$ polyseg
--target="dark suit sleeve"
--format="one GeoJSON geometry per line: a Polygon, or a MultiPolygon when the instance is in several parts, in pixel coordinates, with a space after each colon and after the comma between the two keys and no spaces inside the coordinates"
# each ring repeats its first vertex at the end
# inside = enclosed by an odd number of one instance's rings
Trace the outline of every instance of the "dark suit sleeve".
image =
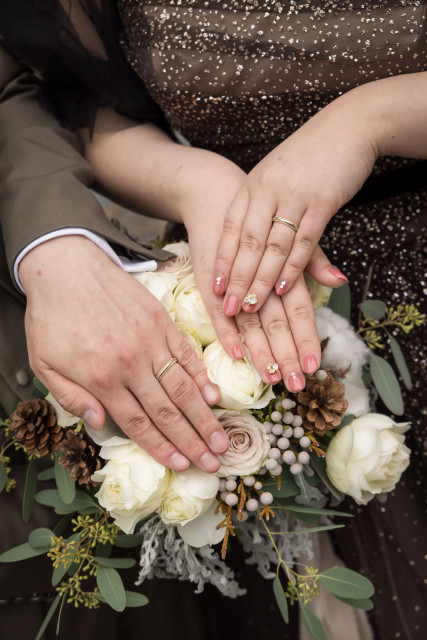
{"type": "Polygon", "coordinates": [[[22,249],[34,240],[49,232],[68,227],[78,227],[90,230],[147,258],[156,258],[152,251],[143,248],[122,235],[108,220],[100,204],[89,188],[94,179],[91,169],[82,156],[79,142],[75,134],[62,128],[53,116],[39,106],[37,91],[37,82],[32,72],[24,69],[0,46],[0,223],[6,250],[8,266],[13,280],[13,266],[16,258],[22,249]]]}

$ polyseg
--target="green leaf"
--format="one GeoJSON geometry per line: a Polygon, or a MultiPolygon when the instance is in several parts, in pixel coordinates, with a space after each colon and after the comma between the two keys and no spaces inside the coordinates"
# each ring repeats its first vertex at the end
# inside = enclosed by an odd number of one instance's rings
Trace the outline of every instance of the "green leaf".
{"type": "Polygon", "coordinates": [[[361,310],[366,316],[375,320],[381,320],[384,316],[386,312],[386,307],[385,303],[379,300],[367,300],[361,304],[361,310]]]}
{"type": "Polygon", "coordinates": [[[301,597],[298,595],[298,599],[301,609],[301,614],[303,623],[308,633],[313,640],[327,640],[327,637],[319,619],[317,617],[304,603],[301,597]]]}
{"type": "Polygon", "coordinates": [[[136,564],[136,560],[129,558],[114,558],[99,556],[95,556],[94,559],[100,566],[111,567],[118,569],[127,569],[132,567],[136,564]]]}
{"type": "Polygon", "coordinates": [[[37,475],[37,479],[40,481],[44,481],[53,480],[55,477],[55,470],[54,466],[52,466],[42,471],[37,475]]]}
{"type": "Polygon", "coordinates": [[[129,548],[141,546],[142,541],[142,537],[137,534],[119,534],[114,540],[114,545],[120,548],[129,548]]]}
{"type": "Polygon", "coordinates": [[[52,507],[59,513],[67,514],[75,511],[79,511],[84,509],[97,507],[97,511],[99,509],[91,496],[81,491],[76,491],[74,501],[70,504],[65,503],[61,498],[58,490],[49,489],[38,492],[35,497],[36,501],[41,504],[52,507]]]}
{"type": "Polygon", "coordinates": [[[361,609],[365,611],[369,611],[373,609],[374,606],[372,600],[368,599],[359,599],[343,598],[335,594],[336,598],[346,604],[354,608],[361,609]]]}
{"type": "Polygon", "coordinates": [[[116,611],[123,611],[126,605],[126,598],[125,591],[121,577],[117,570],[111,567],[100,566],[97,573],[97,586],[108,604],[116,611]]]}
{"type": "Polygon", "coordinates": [[[278,576],[276,576],[273,581],[273,590],[276,601],[281,614],[285,622],[285,623],[289,623],[289,615],[288,604],[287,599],[280,580],[278,576]]]}
{"type": "Polygon", "coordinates": [[[345,415],[344,415],[339,426],[339,428],[341,428],[349,424],[354,420],[355,416],[351,414],[347,414],[345,415]]]}
{"type": "Polygon", "coordinates": [[[67,572],[67,568],[62,562],[58,567],[53,569],[53,571],[51,581],[52,586],[57,586],[61,581],[67,572]]]}
{"type": "Polygon", "coordinates": [[[309,527],[298,530],[287,531],[286,533],[289,534],[301,534],[319,532],[332,530],[345,527],[345,525],[343,524],[340,524],[336,525],[327,525],[315,527],[309,527]]]}
{"type": "Polygon", "coordinates": [[[61,598],[61,594],[58,594],[55,599],[52,603],[36,636],[35,640],[41,640],[45,630],[60,603],[61,598]]]}
{"type": "Polygon", "coordinates": [[[57,522],[53,529],[54,533],[56,536],[60,536],[65,530],[73,517],[72,514],[67,514],[57,522]]]}
{"type": "Polygon", "coordinates": [[[334,516],[353,517],[353,514],[351,514],[335,510],[327,509],[328,508],[313,507],[302,505],[291,503],[293,504],[287,504],[283,503],[286,508],[290,511],[297,514],[302,513],[313,514],[319,516],[323,515],[330,516],[334,516]]]}
{"type": "Polygon", "coordinates": [[[0,493],[5,488],[7,481],[7,472],[5,467],[2,461],[0,459],[0,493]]]}
{"type": "Polygon", "coordinates": [[[380,396],[384,403],[391,412],[397,415],[402,415],[404,408],[401,392],[397,378],[392,368],[388,362],[378,355],[371,353],[370,362],[370,370],[374,384],[380,396]]]}
{"type": "Polygon", "coordinates": [[[146,605],[149,601],[146,596],[138,592],[129,591],[125,591],[126,601],[126,607],[137,607],[146,605]]]}
{"type": "Polygon", "coordinates": [[[28,522],[30,518],[36,492],[37,484],[37,473],[35,460],[34,459],[29,462],[27,469],[23,499],[22,509],[23,517],[24,522],[28,522]]]}
{"type": "Polygon", "coordinates": [[[44,397],[48,395],[49,391],[37,377],[34,377],[33,379],[34,385],[42,394],[44,397]]]}
{"type": "Polygon", "coordinates": [[[319,458],[316,453],[310,456],[310,464],[319,476],[324,484],[332,494],[335,497],[339,500],[343,500],[344,494],[337,489],[331,482],[327,474],[326,469],[326,462],[325,458],[319,458]]]}
{"type": "Polygon", "coordinates": [[[31,545],[27,542],[6,551],[0,554],[0,562],[15,562],[38,556],[43,554],[47,551],[44,549],[36,549],[30,546],[31,545]]]}
{"type": "Polygon", "coordinates": [[[46,528],[39,528],[32,531],[29,535],[28,541],[31,547],[35,549],[43,548],[49,550],[51,546],[51,538],[56,535],[50,529],[46,528]]]}
{"type": "Polygon", "coordinates": [[[367,578],[352,570],[342,567],[337,567],[327,570],[318,575],[319,579],[326,588],[333,594],[341,598],[360,599],[370,598],[374,592],[374,588],[372,584],[367,578]]]}
{"type": "Polygon", "coordinates": [[[351,299],[350,289],[347,283],[341,287],[333,290],[328,303],[328,306],[331,310],[349,320],[350,319],[351,299]]]}
{"type": "Polygon", "coordinates": [[[61,500],[67,504],[71,504],[74,500],[76,491],[75,487],[75,483],[72,479],[69,471],[59,464],[59,459],[61,456],[61,454],[56,454],[55,459],[55,464],[54,468],[55,474],[55,480],[59,493],[61,500]]]}
{"type": "Polygon", "coordinates": [[[402,351],[400,346],[396,339],[391,335],[389,335],[389,341],[392,353],[397,367],[405,385],[411,391],[413,387],[412,379],[402,351]]]}
{"type": "Polygon", "coordinates": [[[371,265],[368,270],[367,280],[366,281],[362,296],[362,303],[366,300],[369,290],[372,278],[373,271],[373,267],[371,265]]]}

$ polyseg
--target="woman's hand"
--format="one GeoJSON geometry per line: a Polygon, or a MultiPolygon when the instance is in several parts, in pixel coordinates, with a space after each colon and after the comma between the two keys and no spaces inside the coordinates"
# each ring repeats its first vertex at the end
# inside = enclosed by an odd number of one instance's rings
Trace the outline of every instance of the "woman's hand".
{"type": "MultiPolygon", "coordinates": [[[[214,277],[222,283],[222,288],[214,287],[216,295],[226,293],[224,308],[226,315],[233,316],[241,310],[254,312],[260,309],[274,287],[278,296],[290,290],[310,261],[315,270],[317,261],[326,261],[317,246],[324,229],[331,218],[360,188],[370,173],[379,151],[372,143],[373,135],[360,109],[356,90],[341,97],[323,109],[258,163],[237,193],[227,213],[214,267],[214,277]],[[246,297],[253,293],[252,301],[246,297]],[[273,217],[281,219],[273,222],[273,217]]],[[[345,283],[347,278],[330,264],[323,270],[322,284],[335,287],[345,283]]]]}
{"type": "Polygon", "coordinates": [[[215,472],[219,466],[219,460],[212,452],[221,453],[229,447],[228,439],[207,403],[214,404],[219,396],[218,390],[209,380],[203,366],[190,346],[175,327],[163,306],[136,280],[118,267],[92,242],[79,235],[53,239],[36,247],[21,262],[19,275],[27,294],[26,332],[31,368],[62,406],[76,416],[83,417],[93,428],[101,429],[105,419],[104,408],[128,436],[164,465],[176,470],[187,468],[190,460],[204,471],[215,472]],[[158,382],[155,376],[172,357],[177,361],[158,382]]]}

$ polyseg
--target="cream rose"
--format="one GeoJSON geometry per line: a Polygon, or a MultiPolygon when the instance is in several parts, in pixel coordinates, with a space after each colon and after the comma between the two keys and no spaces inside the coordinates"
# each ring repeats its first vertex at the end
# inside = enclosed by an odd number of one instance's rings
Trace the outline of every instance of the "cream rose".
{"type": "Polygon", "coordinates": [[[219,478],[211,474],[206,473],[192,465],[191,467],[182,472],[172,472],[169,485],[163,496],[159,511],[162,520],[167,524],[180,524],[183,526],[202,515],[209,507],[215,498],[219,488],[219,478]]]}
{"type": "Polygon", "coordinates": [[[64,409],[62,407],[55,399],[50,392],[45,398],[52,406],[55,412],[58,425],[63,428],[72,426],[78,423],[80,419],[79,417],[75,416],[64,409]]]}
{"type": "Polygon", "coordinates": [[[310,296],[315,309],[324,305],[328,302],[332,289],[323,285],[322,285],[305,272],[303,272],[304,279],[310,296]]]}
{"type": "Polygon", "coordinates": [[[224,453],[218,455],[222,465],[216,473],[220,477],[226,477],[230,475],[244,476],[256,472],[263,464],[270,449],[269,437],[263,424],[256,420],[249,411],[227,411],[215,410],[214,412],[230,441],[229,449],[224,453]]]}
{"type": "Polygon", "coordinates": [[[174,308],[176,321],[186,328],[186,330],[200,340],[201,344],[204,346],[208,345],[216,339],[215,331],[204,304],[200,293],[197,287],[193,273],[183,278],[176,288],[175,293],[175,303],[174,308]]]}
{"type": "Polygon", "coordinates": [[[208,376],[212,382],[218,386],[221,394],[218,406],[225,409],[259,409],[265,407],[274,396],[271,386],[263,382],[252,362],[248,351],[244,346],[245,358],[238,360],[233,360],[228,355],[218,340],[211,344],[205,349],[202,360],[206,367],[208,376]]]}
{"type": "Polygon", "coordinates": [[[175,275],[169,274],[161,276],[158,272],[141,272],[139,273],[132,274],[156,299],[160,301],[169,313],[173,312],[174,299],[173,292],[178,283],[178,279],[175,275]]]}
{"type": "Polygon", "coordinates": [[[375,413],[369,413],[355,419],[348,425],[340,429],[329,445],[326,454],[327,473],[332,483],[342,492],[352,497],[359,504],[366,504],[377,494],[392,491],[409,464],[410,450],[405,446],[403,433],[409,428],[409,423],[396,424],[387,416],[375,413]]]}
{"type": "Polygon", "coordinates": [[[193,272],[193,269],[191,264],[189,247],[188,243],[183,241],[166,245],[163,248],[174,253],[177,256],[165,262],[158,262],[158,268],[157,273],[162,277],[173,275],[180,281],[185,277],[193,272]]]}
{"type": "Polygon", "coordinates": [[[171,472],[132,441],[128,439],[115,436],[104,442],[99,455],[108,461],[104,467],[92,475],[93,480],[102,484],[96,496],[101,506],[108,510],[118,526],[126,533],[132,533],[138,521],[157,510],[168,485],[171,472]]]}

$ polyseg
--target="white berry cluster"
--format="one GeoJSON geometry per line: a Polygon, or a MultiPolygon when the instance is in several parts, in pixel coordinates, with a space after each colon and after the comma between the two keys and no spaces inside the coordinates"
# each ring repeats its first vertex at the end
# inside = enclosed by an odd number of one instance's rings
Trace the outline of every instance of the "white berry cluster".
{"type": "MultiPolygon", "coordinates": [[[[260,499],[250,497],[246,500],[245,505],[246,511],[243,509],[239,515],[239,520],[246,520],[248,516],[248,511],[252,512],[257,510],[260,505],[267,506],[273,502],[273,496],[270,492],[262,491],[263,483],[252,475],[242,477],[243,484],[246,490],[252,494],[251,489],[255,490],[260,499]]],[[[228,476],[220,480],[220,496],[222,501],[229,506],[236,506],[239,501],[239,497],[237,493],[237,489],[238,485],[236,476],[228,476]]]]}
{"type": "Polygon", "coordinates": [[[300,473],[303,469],[303,465],[308,463],[310,458],[307,449],[311,443],[310,438],[305,434],[305,430],[302,426],[302,417],[291,412],[296,406],[296,402],[288,397],[283,400],[278,400],[275,405],[275,409],[270,416],[270,421],[264,422],[264,427],[269,435],[270,442],[271,446],[265,466],[272,476],[280,476],[283,470],[283,464],[289,465],[291,473],[295,475],[300,473]]]}

